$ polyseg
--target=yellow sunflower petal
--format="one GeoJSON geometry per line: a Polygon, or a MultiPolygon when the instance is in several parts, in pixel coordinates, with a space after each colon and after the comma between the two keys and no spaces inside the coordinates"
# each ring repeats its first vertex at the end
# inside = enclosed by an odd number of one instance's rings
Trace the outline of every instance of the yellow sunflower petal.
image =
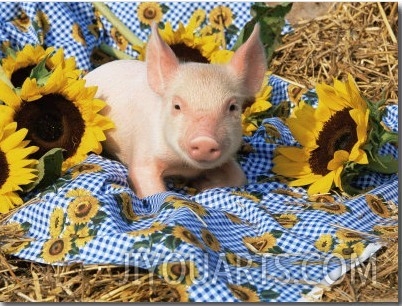
{"type": "Polygon", "coordinates": [[[27,78],[24,82],[21,89],[21,99],[25,101],[32,101],[40,99],[42,96],[38,88],[37,84],[36,79],[27,78]]]}
{"type": "Polygon", "coordinates": [[[21,101],[20,97],[14,92],[12,88],[2,81],[0,81],[0,101],[2,101],[7,105],[13,108],[14,109],[16,109],[20,107],[21,101]]]}
{"type": "Polygon", "coordinates": [[[323,193],[328,193],[330,190],[334,182],[335,173],[336,172],[332,171],[331,172],[312,183],[308,189],[308,195],[318,194],[323,193]]]}
{"type": "Polygon", "coordinates": [[[290,160],[298,162],[306,162],[310,158],[310,154],[303,148],[293,147],[277,147],[275,151],[280,154],[281,154],[290,160]]]}
{"type": "Polygon", "coordinates": [[[4,152],[6,153],[18,146],[21,141],[25,138],[28,131],[27,129],[20,129],[20,130],[9,136],[0,143],[0,149],[4,152]]]}

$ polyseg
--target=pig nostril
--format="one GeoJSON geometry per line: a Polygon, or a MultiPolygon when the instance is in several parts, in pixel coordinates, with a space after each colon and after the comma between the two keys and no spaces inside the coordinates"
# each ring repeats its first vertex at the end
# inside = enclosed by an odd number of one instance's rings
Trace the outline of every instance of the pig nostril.
{"type": "Polygon", "coordinates": [[[205,137],[199,137],[197,138],[192,140],[190,144],[189,151],[190,156],[194,159],[200,161],[210,161],[215,160],[220,157],[221,153],[221,151],[218,143],[213,139],[205,137]]]}

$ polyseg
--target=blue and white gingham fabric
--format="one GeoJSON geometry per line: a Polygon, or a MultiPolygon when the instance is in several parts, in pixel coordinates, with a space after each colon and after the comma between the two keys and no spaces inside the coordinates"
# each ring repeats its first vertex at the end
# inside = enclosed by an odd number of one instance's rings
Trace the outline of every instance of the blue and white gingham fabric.
{"type": "MultiPolygon", "coordinates": [[[[375,253],[382,246],[374,226],[396,225],[396,221],[381,216],[368,205],[367,195],[381,197],[383,201],[398,204],[398,176],[373,174],[360,180],[358,184],[369,190],[367,194],[351,198],[335,198],[339,203],[326,210],[314,208],[304,188],[290,188],[271,172],[274,150],[279,145],[295,145],[296,141],[284,123],[279,118],[268,118],[251,137],[244,137],[244,145],[238,159],[248,178],[248,184],[240,188],[216,188],[194,195],[188,190],[172,183],[169,191],[139,200],[129,187],[127,181],[127,169],[119,163],[97,155],[90,155],[83,163],[72,168],[61,178],[41,193],[32,195],[31,203],[16,212],[9,221],[21,224],[32,241],[21,246],[15,253],[17,257],[43,263],[65,264],[75,262],[87,264],[111,264],[131,266],[148,269],[166,280],[184,288],[190,301],[205,302],[256,301],[289,302],[308,300],[309,294],[341,277],[357,261],[335,255],[334,249],[343,243],[337,235],[340,227],[359,231],[358,241],[347,242],[349,247],[363,246],[357,264],[375,253]],[[333,246],[326,251],[318,249],[316,245],[322,235],[329,235],[333,241],[333,246]],[[169,264],[181,267],[179,279],[169,264]],[[163,272],[163,266],[170,267],[169,273],[163,272]],[[271,132],[275,128],[279,134],[271,132]]],[[[102,42],[114,43],[106,31],[97,39],[87,31],[94,18],[90,3],[29,2],[29,3],[0,3],[0,40],[10,42],[13,47],[22,47],[28,43],[38,43],[36,32],[31,26],[24,32],[19,30],[11,20],[23,10],[33,21],[39,10],[45,12],[51,26],[45,37],[46,46],[64,47],[66,56],[75,56],[80,69],[91,69],[90,50],[102,42]],[[78,43],[65,29],[79,22],[86,44],[78,43]]],[[[174,2],[165,4],[170,7],[164,18],[176,24],[180,21],[185,22],[196,8],[210,9],[219,3],[174,2]]],[[[108,4],[117,16],[142,39],[146,40],[148,33],[139,29],[139,24],[135,14],[137,3],[116,2],[108,4]]],[[[288,83],[274,76],[268,81],[273,88],[271,101],[276,104],[288,99],[288,83]]],[[[249,19],[250,3],[222,3],[231,7],[236,16],[237,25],[240,29],[249,19]]],[[[398,131],[398,106],[390,106],[384,121],[393,131],[398,131]]],[[[383,150],[398,157],[397,148],[389,146],[383,150]]]]}

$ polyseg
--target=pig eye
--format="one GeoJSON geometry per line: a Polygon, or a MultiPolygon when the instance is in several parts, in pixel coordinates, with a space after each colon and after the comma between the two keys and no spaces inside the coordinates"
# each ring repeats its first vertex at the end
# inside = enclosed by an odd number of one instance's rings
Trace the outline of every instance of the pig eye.
{"type": "Polygon", "coordinates": [[[179,104],[175,104],[174,107],[175,110],[180,110],[181,109],[179,104]]]}
{"type": "Polygon", "coordinates": [[[237,110],[238,108],[236,104],[231,104],[229,107],[229,111],[232,112],[237,110]]]}

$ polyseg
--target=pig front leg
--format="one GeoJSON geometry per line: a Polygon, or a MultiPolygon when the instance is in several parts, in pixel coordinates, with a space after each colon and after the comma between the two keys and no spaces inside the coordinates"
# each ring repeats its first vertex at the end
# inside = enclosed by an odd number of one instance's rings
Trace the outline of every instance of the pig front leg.
{"type": "Polygon", "coordinates": [[[219,187],[239,187],[244,185],[248,182],[246,176],[240,166],[236,161],[232,159],[226,163],[219,167],[212,169],[204,171],[201,176],[191,181],[190,186],[200,191],[205,191],[203,190],[219,187]]]}
{"type": "Polygon", "coordinates": [[[129,182],[130,186],[134,191],[139,198],[141,199],[148,196],[166,191],[166,188],[162,177],[160,173],[157,168],[149,167],[129,167],[129,182]]]}

